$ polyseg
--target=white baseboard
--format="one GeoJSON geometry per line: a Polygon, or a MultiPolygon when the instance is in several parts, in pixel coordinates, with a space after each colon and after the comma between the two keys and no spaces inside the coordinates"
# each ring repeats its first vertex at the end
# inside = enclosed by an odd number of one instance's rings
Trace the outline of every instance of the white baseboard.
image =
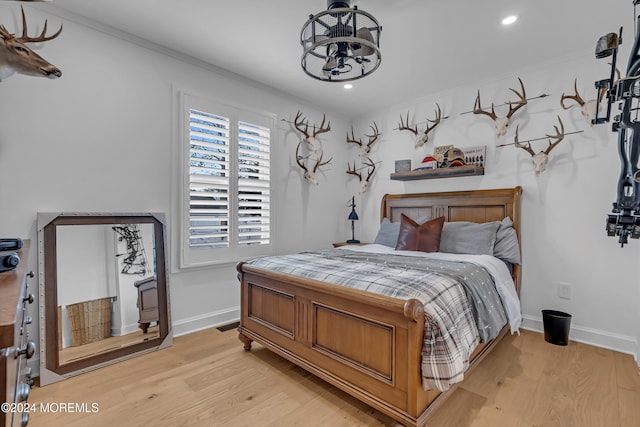
{"type": "Polygon", "coordinates": [[[138,322],[134,324],[129,325],[119,328],[112,328],[111,331],[111,336],[121,336],[129,334],[137,331],[140,330],[138,322]]]}
{"type": "MultiPolygon", "coordinates": [[[[635,337],[618,334],[577,325],[572,324],[570,330],[569,339],[586,344],[608,349],[619,352],[632,355],[640,368],[640,345],[635,337]]],[[[542,318],[528,315],[523,315],[522,329],[544,333],[542,318]]]]}
{"type": "Polygon", "coordinates": [[[240,306],[232,308],[210,313],[190,318],[180,320],[172,322],[173,336],[176,337],[187,334],[210,328],[228,324],[240,320],[240,306]]]}

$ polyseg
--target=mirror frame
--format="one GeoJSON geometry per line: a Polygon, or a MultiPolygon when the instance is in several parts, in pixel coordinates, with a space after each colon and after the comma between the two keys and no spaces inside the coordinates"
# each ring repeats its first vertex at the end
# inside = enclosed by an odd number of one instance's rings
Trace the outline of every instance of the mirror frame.
{"type": "Polygon", "coordinates": [[[168,268],[166,252],[166,225],[164,213],[127,213],[123,214],[81,213],[38,213],[39,303],[40,358],[40,386],[45,385],[142,354],[171,346],[173,341],[170,316],[168,280],[168,268]],[[156,275],[158,292],[159,328],[159,337],[60,365],[59,360],[58,326],[57,239],[57,225],[149,224],[153,224],[154,234],[156,275]]]}

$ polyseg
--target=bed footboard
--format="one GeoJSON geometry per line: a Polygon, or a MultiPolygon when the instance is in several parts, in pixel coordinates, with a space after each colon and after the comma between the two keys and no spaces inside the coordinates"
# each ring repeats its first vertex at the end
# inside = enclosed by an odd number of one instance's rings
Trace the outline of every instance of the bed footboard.
{"type": "Polygon", "coordinates": [[[424,309],[421,303],[413,298],[405,301],[316,281],[264,270],[240,263],[237,268],[240,274],[242,305],[239,336],[246,350],[250,350],[252,340],[258,342],[303,368],[406,425],[419,425],[419,419],[425,408],[425,394],[429,393],[435,398],[440,392],[426,392],[422,390],[420,371],[422,340],[424,328],[424,309]]]}

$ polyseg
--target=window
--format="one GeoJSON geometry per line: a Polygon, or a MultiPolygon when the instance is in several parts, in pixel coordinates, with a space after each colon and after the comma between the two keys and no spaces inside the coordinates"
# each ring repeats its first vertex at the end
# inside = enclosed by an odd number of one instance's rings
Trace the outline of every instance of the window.
{"type": "Polygon", "coordinates": [[[269,253],[271,247],[270,194],[270,144],[274,118],[269,115],[253,113],[185,94],[182,97],[182,171],[183,182],[181,194],[181,266],[191,266],[236,261],[245,257],[269,253]]]}

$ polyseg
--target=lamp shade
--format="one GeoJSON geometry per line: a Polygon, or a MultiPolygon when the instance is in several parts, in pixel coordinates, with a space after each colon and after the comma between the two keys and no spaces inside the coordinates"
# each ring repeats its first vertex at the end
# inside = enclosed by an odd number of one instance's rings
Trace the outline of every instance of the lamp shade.
{"type": "Polygon", "coordinates": [[[359,219],[357,214],[355,210],[355,196],[353,196],[352,199],[351,205],[352,209],[348,217],[349,222],[350,221],[354,221],[359,219]]]}

